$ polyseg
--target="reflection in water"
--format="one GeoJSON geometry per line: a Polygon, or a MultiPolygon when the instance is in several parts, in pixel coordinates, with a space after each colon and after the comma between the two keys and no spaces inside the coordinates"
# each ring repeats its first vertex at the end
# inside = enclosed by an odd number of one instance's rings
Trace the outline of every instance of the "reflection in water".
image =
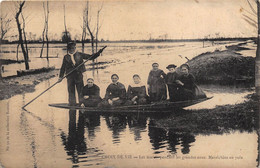
{"type": "Polygon", "coordinates": [[[96,137],[95,134],[96,131],[98,126],[100,126],[100,115],[96,113],[88,113],[86,114],[85,115],[85,122],[88,132],[88,138],[93,139],[96,137]]]}
{"type": "MultiPolygon", "coordinates": [[[[85,127],[89,128],[88,129],[88,135],[91,139],[95,137],[95,131],[97,126],[100,126],[100,116],[96,114],[89,114],[85,115],[84,113],[80,112],[78,112],[78,121],[76,113],[77,114],[76,110],[70,110],[69,113],[69,124],[68,135],[67,135],[63,132],[60,134],[63,144],[68,156],[70,156],[71,157],[67,160],[71,160],[73,164],[83,163],[88,162],[88,164],[82,165],[85,166],[91,166],[94,164],[90,163],[94,161],[96,165],[101,165],[100,161],[101,161],[99,156],[102,154],[98,148],[91,148],[87,146],[87,140],[85,137],[85,127]]],[[[78,167],[77,165],[73,165],[73,167],[78,167]]]]}
{"type": "Polygon", "coordinates": [[[37,161],[36,152],[37,147],[35,137],[35,133],[32,129],[32,128],[29,123],[28,119],[27,119],[25,111],[23,111],[20,116],[20,128],[22,135],[23,135],[30,146],[29,148],[31,151],[31,155],[33,159],[33,167],[36,168],[37,168],[37,161]]]}
{"type": "Polygon", "coordinates": [[[131,132],[133,132],[134,136],[135,136],[134,140],[137,141],[142,140],[141,136],[141,132],[145,132],[147,123],[147,117],[142,115],[131,115],[127,116],[127,122],[131,132]]]}
{"type": "Polygon", "coordinates": [[[68,136],[66,136],[63,132],[61,135],[62,140],[68,155],[72,157],[71,159],[73,163],[79,163],[79,155],[83,155],[86,153],[87,147],[86,141],[84,137],[84,116],[80,113],[79,112],[78,122],[76,125],[76,110],[70,110],[69,113],[69,127],[68,136]]]}
{"type": "Polygon", "coordinates": [[[111,114],[113,115],[108,116],[110,115],[105,115],[105,120],[108,128],[112,131],[113,143],[120,143],[120,133],[124,131],[126,127],[127,123],[127,120],[125,115],[117,114],[111,114]]]}
{"type": "MultiPolygon", "coordinates": [[[[104,156],[112,154],[130,154],[126,152],[130,148],[143,149],[145,155],[151,155],[155,157],[167,156],[169,153],[174,154],[178,154],[178,156],[187,155],[196,153],[198,148],[206,148],[202,142],[202,138],[198,132],[187,132],[186,129],[182,129],[186,124],[180,125],[178,129],[174,128],[165,129],[158,127],[157,122],[162,119],[165,122],[167,118],[175,118],[174,122],[178,122],[181,117],[187,118],[188,113],[164,115],[133,114],[106,114],[102,115],[93,113],[83,113],[73,110],[69,110],[69,121],[65,123],[66,127],[68,124],[68,131],[60,131],[63,129],[57,129],[61,126],[54,127],[51,123],[57,120],[45,121],[33,113],[24,111],[19,117],[20,121],[20,130],[26,141],[27,148],[31,158],[30,160],[30,164],[35,167],[41,167],[42,163],[41,154],[43,150],[53,156],[58,156],[54,154],[60,149],[50,145],[52,141],[52,137],[46,138],[49,148],[42,148],[43,146],[37,136],[38,131],[30,119],[43,126],[39,129],[45,128],[54,129],[62,132],[57,134],[60,136],[64,147],[58,152],[68,154],[63,158],[64,162],[67,160],[72,162],[72,167],[94,167],[98,166],[103,167],[115,164],[118,167],[120,161],[121,166],[125,160],[112,160],[104,159],[104,156]],[[104,134],[111,136],[112,134],[112,140],[104,139],[104,134]],[[129,133],[135,136],[125,136],[129,133]],[[134,141],[139,143],[131,143],[134,141]],[[128,145],[124,145],[126,141],[128,145]]],[[[211,137],[216,135],[211,134],[211,136],[203,136],[203,142],[209,138],[209,143],[218,142],[218,140],[214,141],[211,137]]],[[[223,128],[230,130],[233,126],[232,122],[223,128]]],[[[238,134],[238,137],[252,135],[248,134],[238,134]]],[[[223,140],[227,140],[228,135],[228,134],[223,135],[223,140]]],[[[134,160],[141,165],[141,160],[134,160]]],[[[238,147],[234,145],[230,149],[234,149],[238,147]]],[[[50,129],[47,134],[52,134],[50,129]]],[[[57,159],[54,159],[56,164],[57,159]]],[[[54,134],[58,132],[59,131],[55,131],[54,134]]],[[[213,147],[212,150],[217,149],[213,147]]],[[[60,115],[65,113],[59,113],[60,115]]]]}
{"type": "Polygon", "coordinates": [[[108,129],[112,131],[113,143],[120,143],[121,135],[125,130],[128,124],[129,129],[131,134],[134,134],[134,141],[138,141],[142,140],[141,132],[147,132],[147,122],[149,122],[148,127],[148,135],[150,139],[150,143],[152,144],[155,155],[161,153],[166,149],[172,153],[177,153],[177,146],[180,145],[181,147],[181,152],[184,154],[189,154],[190,150],[191,143],[195,142],[195,136],[190,133],[181,132],[176,133],[172,130],[166,131],[165,129],[157,127],[155,124],[156,120],[163,118],[163,115],[156,116],[152,116],[148,117],[147,115],[135,114],[130,114],[126,115],[122,114],[108,114],[104,115],[106,123],[108,129]],[[152,120],[148,119],[152,117],[152,120]]]}
{"type": "Polygon", "coordinates": [[[186,133],[182,134],[181,135],[181,145],[183,148],[181,150],[183,154],[188,154],[190,151],[190,146],[191,146],[190,144],[194,142],[195,142],[195,137],[193,135],[186,133]]]}
{"type": "Polygon", "coordinates": [[[154,127],[151,120],[149,126],[148,130],[148,134],[150,138],[150,141],[153,146],[153,150],[155,150],[155,152],[153,153],[157,154],[163,152],[163,150],[159,151],[158,150],[165,147],[167,142],[166,143],[167,135],[166,136],[167,132],[167,131],[163,130],[165,129],[154,127]]]}
{"type": "MultiPolygon", "coordinates": [[[[49,133],[51,134],[52,139],[51,140],[51,144],[52,142],[53,146],[56,146],[55,141],[55,129],[49,129],[49,133]]],[[[52,110],[50,113],[50,116],[48,117],[50,122],[49,123],[54,126],[55,125],[54,118],[54,114],[52,110]]],[[[47,80],[46,81],[46,88],[49,88],[51,85],[51,83],[49,79],[47,80]]],[[[51,96],[50,94],[48,98],[51,99],[52,94],[51,96]]]]}
{"type": "Polygon", "coordinates": [[[10,109],[9,104],[9,100],[7,103],[6,118],[6,151],[9,151],[10,139],[10,116],[9,107],[10,109]]]}
{"type": "Polygon", "coordinates": [[[169,131],[165,131],[167,130],[161,128],[155,127],[154,121],[150,121],[148,131],[149,131],[148,136],[149,134],[151,144],[153,145],[153,149],[155,150],[154,154],[162,153],[163,151],[162,149],[169,145],[169,146],[167,149],[172,153],[177,153],[177,146],[180,145],[181,145],[182,148],[181,149],[182,154],[189,154],[190,150],[191,143],[195,142],[195,136],[190,133],[180,132],[177,133],[175,132],[171,129],[169,131]]]}
{"type": "Polygon", "coordinates": [[[179,148],[175,147],[180,144],[180,135],[176,133],[175,132],[170,130],[168,133],[168,140],[169,146],[168,150],[172,153],[175,153],[173,154],[177,153],[177,149],[179,148]]]}

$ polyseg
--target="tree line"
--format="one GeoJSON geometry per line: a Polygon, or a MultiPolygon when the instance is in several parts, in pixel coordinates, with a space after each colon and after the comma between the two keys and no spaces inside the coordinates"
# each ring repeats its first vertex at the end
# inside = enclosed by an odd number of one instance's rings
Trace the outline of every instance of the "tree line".
{"type": "Polygon", "coordinates": [[[25,64],[25,69],[30,70],[29,61],[28,43],[37,42],[41,42],[42,44],[41,48],[40,57],[43,58],[49,59],[49,46],[50,42],[62,42],[67,44],[71,41],[75,41],[79,42],[80,40],[82,47],[82,51],[84,53],[85,43],[91,43],[91,52],[93,53],[97,52],[98,45],[99,39],[98,35],[100,30],[102,26],[102,23],[100,23],[100,16],[103,6],[103,2],[96,12],[96,23],[92,22],[92,17],[89,12],[91,8],[90,2],[86,1],[84,8],[82,12],[82,25],[80,25],[82,30],[81,34],[77,34],[74,38],[74,40],[72,39],[70,31],[67,29],[66,18],[66,8],[65,3],[63,7],[64,9],[64,30],[65,31],[61,32],[60,41],[57,34],[54,34],[55,38],[54,40],[53,34],[50,41],[49,24],[49,18],[51,14],[50,8],[51,2],[47,1],[42,2],[42,6],[44,15],[44,21],[43,28],[41,36],[37,38],[36,35],[31,32],[28,33],[26,30],[26,25],[30,22],[29,17],[24,15],[24,10],[26,10],[26,4],[30,2],[22,1],[13,2],[15,9],[15,15],[11,17],[6,14],[1,13],[0,20],[0,40],[1,44],[7,42],[7,34],[13,27],[11,25],[12,22],[15,22],[18,33],[10,37],[17,38],[17,52],[16,56],[18,60],[18,53],[19,48],[21,48],[25,64]],[[46,56],[43,55],[44,48],[46,51],[46,56]]]}

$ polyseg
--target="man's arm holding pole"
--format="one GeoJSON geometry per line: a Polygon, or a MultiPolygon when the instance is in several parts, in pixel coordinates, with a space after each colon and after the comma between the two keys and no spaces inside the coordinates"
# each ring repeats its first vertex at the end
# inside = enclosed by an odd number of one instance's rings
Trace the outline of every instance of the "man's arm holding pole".
{"type": "Polygon", "coordinates": [[[98,52],[91,55],[83,53],[79,53],[82,54],[83,59],[88,59],[93,60],[97,58],[99,55],[100,57],[100,55],[107,46],[104,47],[98,51],[98,52]]]}

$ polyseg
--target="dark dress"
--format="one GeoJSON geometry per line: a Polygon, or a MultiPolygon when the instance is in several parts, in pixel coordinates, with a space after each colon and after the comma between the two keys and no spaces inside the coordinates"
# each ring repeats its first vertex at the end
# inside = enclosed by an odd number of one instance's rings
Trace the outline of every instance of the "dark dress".
{"type": "Polygon", "coordinates": [[[191,100],[195,98],[195,77],[191,74],[187,74],[189,75],[180,75],[178,78],[178,80],[182,82],[184,85],[179,87],[178,92],[178,94],[177,99],[181,101],[186,100],[191,100]]]}
{"type": "Polygon", "coordinates": [[[84,98],[84,96],[89,96],[89,98],[88,99],[84,99],[83,102],[86,107],[94,107],[98,105],[98,103],[100,103],[102,99],[101,100],[100,93],[100,88],[96,85],[94,83],[92,87],[88,87],[88,85],[84,86],[82,90],[82,94],[84,98]]]}
{"type": "MultiPolygon", "coordinates": [[[[78,95],[79,101],[81,103],[83,99],[82,92],[81,92],[84,85],[83,80],[83,75],[82,73],[86,71],[85,66],[82,64],[79,68],[66,77],[67,79],[67,84],[69,99],[69,104],[72,104],[70,105],[76,104],[75,90],[75,86],[76,87],[78,95]]],[[[75,64],[73,64],[71,56],[68,54],[65,55],[63,59],[62,65],[60,71],[59,78],[62,78],[66,73],[66,75],[70,72],[76,67],[83,63],[83,59],[87,59],[91,58],[91,60],[93,60],[99,56],[101,54],[99,52],[92,55],[87,54],[78,52],[77,52],[73,54],[73,55],[75,62],[75,64]]]]}
{"type": "Polygon", "coordinates": [[[99,106],[110,106],[110,104],[108,102],[109,99],[113,100],[111,99],[118,97],[119,97],[119,100],[113,101],[113,105],[115,106],[124,104],[126,100],[126,91],[125,87],[122,83],[118,82],[116,84],[112,83],[107,87],[105,97],[103,101],[101,102],[99,106]]]}
{"type": "Polygon", "coordinates": [[[148,82],[147,82],[150,87],[148,91],[148,93],[150,97],[150,101],[154,101],[153,102],[157,101],[166,100],[167,98],[167,92],[165,83],[165,79],[166,75],[162,70],[159,69],[155,71],[153,70],[151,70],[148,77],[148,82]]]}
{"type": "Polygon", "coordinates": [[[127,95],[127,99],[128,99],[126,103],[128,105],[134,104],[135,103],[131,100],[136,96],[137,96],[137,99],[135,100],[137,103],[138,104],[145,104],[147,103],[147,99],[146,88],[144,85],[134,86],[136,85],[130,85],[128,86],[127,95]]]}
{"type": "Polygon", "coordinates": [[[178,79],[178,74],[175,72],[172,73],[168,72],[166,76],[166,83],[168,87],[168,89],[170,101],[177,101],[177,97],[176,97],[178,93],[178,84],[176,83],[177,77],[178,79]]]}

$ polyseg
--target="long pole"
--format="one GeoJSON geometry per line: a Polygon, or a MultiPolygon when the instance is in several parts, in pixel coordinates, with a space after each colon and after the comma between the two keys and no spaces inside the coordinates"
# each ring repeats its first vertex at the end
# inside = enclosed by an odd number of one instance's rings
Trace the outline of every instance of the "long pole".
{"type": "MultiPolygon", "coordinates": [[[[74,69],[64,76],[58,81],[53,84],[48,88],[42,92],[37,96],[22,107],[23,109],[34,101],[42,95],[53,87],[57,84],[61,82],[60,81],[67,77],[69,75],[76,70],[82,65],[84,64],[91,59],[94,55],[91,56],[91,57],[87,59],[76,67],[74,69]]],[[[101,54],[102,52],[102,51],[108,46],[103,47],[101,50],[101,54]]]]}

